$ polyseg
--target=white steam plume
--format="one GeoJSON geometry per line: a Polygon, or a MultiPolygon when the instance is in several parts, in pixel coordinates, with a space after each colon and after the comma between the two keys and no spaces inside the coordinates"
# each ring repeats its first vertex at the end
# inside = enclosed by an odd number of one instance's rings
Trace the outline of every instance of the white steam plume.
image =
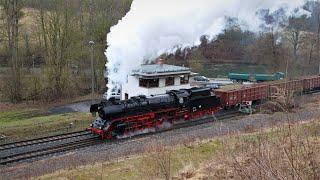
{"type": "MultiPolygon", "coordinates": [[[[226,17],[234,17],[245,23],[242,28],[253,31],[259,31],[259,27],[262,23],[256,12],[262,9],[269,9],[271,13],[281,8],[284,8],[288,17],[295,10],[304,4],[304,0],[133,0],[130,11],[117,24],[111,28],[111,32],[107,36],[107,41],[108,47],[105,54],[106,54],[108,61],[107,65],[109,82],[108,87],[110,92],[115,87],[115,83],[124,83],[131,70],[141,64],[153,60],[163,53],[170,53],[177,47],[183,47],[199,45],[199,40],[202,35],[209,35],[212,39],[224,29],[226,17]]],[[[300,13],[302,11],[295,11],[300,13]]]]}

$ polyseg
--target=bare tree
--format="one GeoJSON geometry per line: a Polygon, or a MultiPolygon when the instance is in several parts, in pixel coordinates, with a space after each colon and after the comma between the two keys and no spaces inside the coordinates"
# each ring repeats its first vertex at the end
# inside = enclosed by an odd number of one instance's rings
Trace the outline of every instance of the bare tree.
{"type": "MultiPolygon", "coordinates": [[[[308,42],[311,42],[311,49],[312,53],[315,53],[315,59],[317,60],[319,68],[318,72],[320,73],[320,4],[319,0],[314,0],[310,1],[307,1],[305,5],[305,10],[309,11],[311,15],[310,19],[309,17],[310,24],[308,24],[311,32],[313,33],[315,37],[310,41],[308,42]]],[[[312,56],[313,55],[311,55],[309,60],[311,60],[312,56]]],[[[311,61],[309,61],[309,63],[310,64],[311,61]]]]}
{"type": "Polygon", "coordinates": [[[320,75],[320,4],[319,0],[317,0],[315,3],[314,8],[313,10],[316,15],[316,32],[317,36],[316,45],[316,52],[317,60],[319,64],[319,69],[318,71],[320,75]]]}
{"type": "Polygon", "coordinates": [[[17,0],[3,0],[1,1],[0,1],[2,6],[3,6],[4,13],[6,26],[6,34],[8,45],[7,43],[10,60],[11,72],[11,78],[10,78],[8,83],[9,87],[9,95],[12,102],[18,102],[22,100],[21,89],[21,62],[20,62],[18,53],[19,47],[19,19],[21,15],[20,11],[22,6],[21,7],[22,2],[17,0]]]}
{"type": "Polygon", "coordinates": [[[304,31],[306,28],[307,23],[306,25],[307,19],[306,21],[307,16],[304,15],[304,16],[298,18],[294,17],[290,17],[289,20],[289,25],[287,29],[287,35],[286,37],[291,44],[292,45],[293,55],[295,60],[299,59],[298,58],[298,51],[301,47],[301,43],[303,42],[304,32],[304,31]]]}
{"type": "Polygon", "coordinates": [[[67,88],[69,84],[68,83],[69,68],[70,49],[74,41],[73,36],[73,31],[72,18],[70,10],[68,1],[55,0],[51,5],[53,10],[49,13],[45,12],[41,7],[38,21],[41,28],[42,39],[44,42],[45,47],[46,65],[46,69],[48,81],[50,82],[49,87],[52,91],[53,98],[61,96],[67,88]]]}

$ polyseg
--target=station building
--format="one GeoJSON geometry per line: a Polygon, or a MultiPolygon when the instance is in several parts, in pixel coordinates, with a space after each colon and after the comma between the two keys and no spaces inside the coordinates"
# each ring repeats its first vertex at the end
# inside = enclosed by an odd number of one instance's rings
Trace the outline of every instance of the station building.
{"type": "Polygon", "coordinates": [[[159,94],[163,94],[170,90],[188,89],[191,88],[190,83],[191,69],[186,67],[169,65],[167,64],[163,64],[163,61],[159,60],[157,64],[146,65],[142,65],[138,68],[132,71],[130,75],[129,75],[125,84],[122,84],[121,97],[122,100],[129,99],[134,96],[144,95],[147,96],[155,95],[159,94]]]}

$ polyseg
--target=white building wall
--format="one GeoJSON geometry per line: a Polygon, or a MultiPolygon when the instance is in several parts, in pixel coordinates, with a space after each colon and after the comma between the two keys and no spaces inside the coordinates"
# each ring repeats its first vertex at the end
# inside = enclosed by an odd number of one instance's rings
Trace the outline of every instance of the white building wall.
{"type": "Polygon", "coordinates": [[[159,87],[157,88],[147,88],[139,87],[139,78],[134,76],[130,76],[128,77],[128,81],[126,84],[122,85],[121,98],[123,101],[125,98],[125,94],[128,94],[130,98],[134,96],[144,95],[147,96],[154,95],[163,94],[170,90],[189,89],[191,88],[190,84],[180,85],[180,76],[175,77],[175,84],[176,85],[172,86],[165,87],[165,78],[160,78],[159,81],[159,87]]]}
{"type": "MultiPolygon", "coordinates": [[[[176,86],[180,86],[181,85],[180,80],[180,76],[176,76],[174,80],[174,85],[176,86]]],[[[180,89],[181,89],[181,88],[180,87],[180,89]]]]}
{"type": "Polygon", "coordinates": [[[161,88],[165,87],[165,78],[160,78],[159,81],[159,87],[161,88]]]}

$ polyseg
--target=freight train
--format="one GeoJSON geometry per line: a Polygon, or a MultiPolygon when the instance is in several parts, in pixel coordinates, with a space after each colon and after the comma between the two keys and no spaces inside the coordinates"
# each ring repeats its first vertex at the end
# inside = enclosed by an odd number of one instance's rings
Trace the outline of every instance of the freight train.
{"type": "Polygon", "coordinates": [[[277,91],[282,90],[288,92],[303,93],[316,90],[320,90],[320,76],[312,76],[297,80],[285,81],[281,81],[252,85],[247,85],[226,89],[213,90],[209,88],[195,88],[170,91],[165,94],[147,97],[143,96],[134,97],[128,100],[121,101],[113,100],[105,101],[104,99],[101,103],[90,106],[90,113],[98,113],[99,117],[92,123],[89,129],[93,134],[97,134],[104,139],[110,139],[119,137],[136,132],[142,132],[147,129],[157,129],[162,127],[166,124],[173,124],[182,122],[195,120],[214,115],[222,109],[228,109],[243,105],[247,105],[252,103],[264,101],[270,99],[277,91]]]}

